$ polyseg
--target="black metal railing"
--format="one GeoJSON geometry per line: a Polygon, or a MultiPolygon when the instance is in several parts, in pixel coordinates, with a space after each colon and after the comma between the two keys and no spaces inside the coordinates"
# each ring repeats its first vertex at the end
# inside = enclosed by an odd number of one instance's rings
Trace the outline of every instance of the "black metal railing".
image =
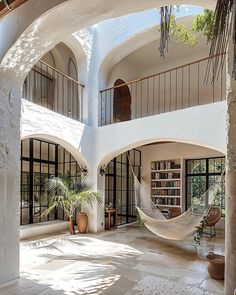
{"type": "MultiPolygon", "coordinates": [[[[209,72],[208,83],[205,81],[207,66],[210,59],[208,57],[181,66],[139,79],[135,80],[116,86],[105,89],[100,91],[99,112],[99,124],[100,126],[159,114],[177,110],[225,100],[226,86],[225,68],[222,67],[217,80],[211,84],[211,74],[209,72]]],[[[220,59],[225,58],[225,54],[221,54],[220,59]]],[[[213,60],[220,55],[210,58],[213,60]]]]}
{"type": "Polygon", "coordinates": [[[23,87],[23,98],[39,105],[66,116],[79,121],[83,121],[83,96],[84,86],[74,79],[66,75],[52,67],[43,61],[39,61],[31,70],[25,80],[23,87]]]}

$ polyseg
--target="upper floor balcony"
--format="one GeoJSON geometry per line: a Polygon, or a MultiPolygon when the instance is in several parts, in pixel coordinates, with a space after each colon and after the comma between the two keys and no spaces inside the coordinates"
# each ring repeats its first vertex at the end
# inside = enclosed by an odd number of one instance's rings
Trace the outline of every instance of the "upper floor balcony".
{"type": "Polygon", "coordinates": [[[81,84],[75,79],[61,72],[45,62],[40,60],[31,70],[25,80],[23,87],[23,98],[65,116],[69,117],[78,121],[83,121],[83,94],[85,86],[81,84]]]}
{"type": "Polygon", "coordinates": [[[118,79],[114,86],[100,91],[99,112],[99,125],[101,126],[135,119],[145,117],[192,107],[221,101],[226,99],[226,74],[224,65],[217,75],[216,81],[212,82],[213,71],[210,65],[216,59],[221,63],[225,57],[225,53],[219,56],[208,57],[198,60],[148,76],[128,82],[118,79]]]}

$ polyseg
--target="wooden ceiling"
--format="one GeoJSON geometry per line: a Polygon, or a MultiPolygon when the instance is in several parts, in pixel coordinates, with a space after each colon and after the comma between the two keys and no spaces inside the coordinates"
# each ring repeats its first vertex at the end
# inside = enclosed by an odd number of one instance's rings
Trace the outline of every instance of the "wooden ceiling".
{"type": "Polygon", "coordinates": [[[0,18],[1,18],[9,13],[22,4],[27,1],[29,0],[1,0],[0,1],[0,18]],[[8,3],[9,4],[11,9],[8,8],[6,3],[8,3]]]}

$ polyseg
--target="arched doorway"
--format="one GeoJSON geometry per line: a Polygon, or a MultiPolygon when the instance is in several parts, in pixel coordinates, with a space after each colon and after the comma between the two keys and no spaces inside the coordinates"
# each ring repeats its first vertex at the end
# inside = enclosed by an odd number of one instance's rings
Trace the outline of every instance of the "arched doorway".
{"type": "Polygon", "coordinates": [[[114,88],[113,105],[113,121],[116,122],[120,122],[127,121],[131,119],[131,97],[130,93],[129,88],[122,79],[117,79],[114,85],[116,87],[118,88],[114,88]],[[119,87],[116,86],[122,85],[119,87]]]}

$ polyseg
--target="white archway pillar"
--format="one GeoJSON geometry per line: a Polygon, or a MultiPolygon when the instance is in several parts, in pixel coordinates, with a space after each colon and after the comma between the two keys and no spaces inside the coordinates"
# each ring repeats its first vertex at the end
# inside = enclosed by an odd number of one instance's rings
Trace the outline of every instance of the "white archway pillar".
{"type": "Polygon", "coordinates": [[[98,191],[101,193],[103,202],[100,204],[96,203],[98,202],[94,202],[92,207],[91,207],[87,205],[83,206],[82,210],[86,212],[88,216],[88,231],[94,233],[99,232],[104,230],[104,215],[105,193],[105,176],[101,176],[99,173],[99,169],[97,169],[97,165],[96,167],[95,163],[89,171],[88,177],[86,179],[86,183],[87,183],[91,186],[93,190],[98,191]]]}
{"type": "Polygon", "coordinates": [[[17,84],[13,79],[15,75],[9,76],[0,71],[0,79],[1,83],[0,92],[0,286],[19,277],[19,232],[20,218],[19,214],[20,190],[20,125],[21,103],[21,91],[17,84]]]}
{"type": "Polygon", "coordinates": [[[225,269],[225,295],[234,295],[234,291],[236,288],[236,213],[236,146],[236,81],[232,77],[232,72],[234,52],[233,45],[231,41],[230,42],[227,59],[228,60],[227,75],[227,148],[226,189],[226,214],[225,251],[226,260],[225,269]]]}

